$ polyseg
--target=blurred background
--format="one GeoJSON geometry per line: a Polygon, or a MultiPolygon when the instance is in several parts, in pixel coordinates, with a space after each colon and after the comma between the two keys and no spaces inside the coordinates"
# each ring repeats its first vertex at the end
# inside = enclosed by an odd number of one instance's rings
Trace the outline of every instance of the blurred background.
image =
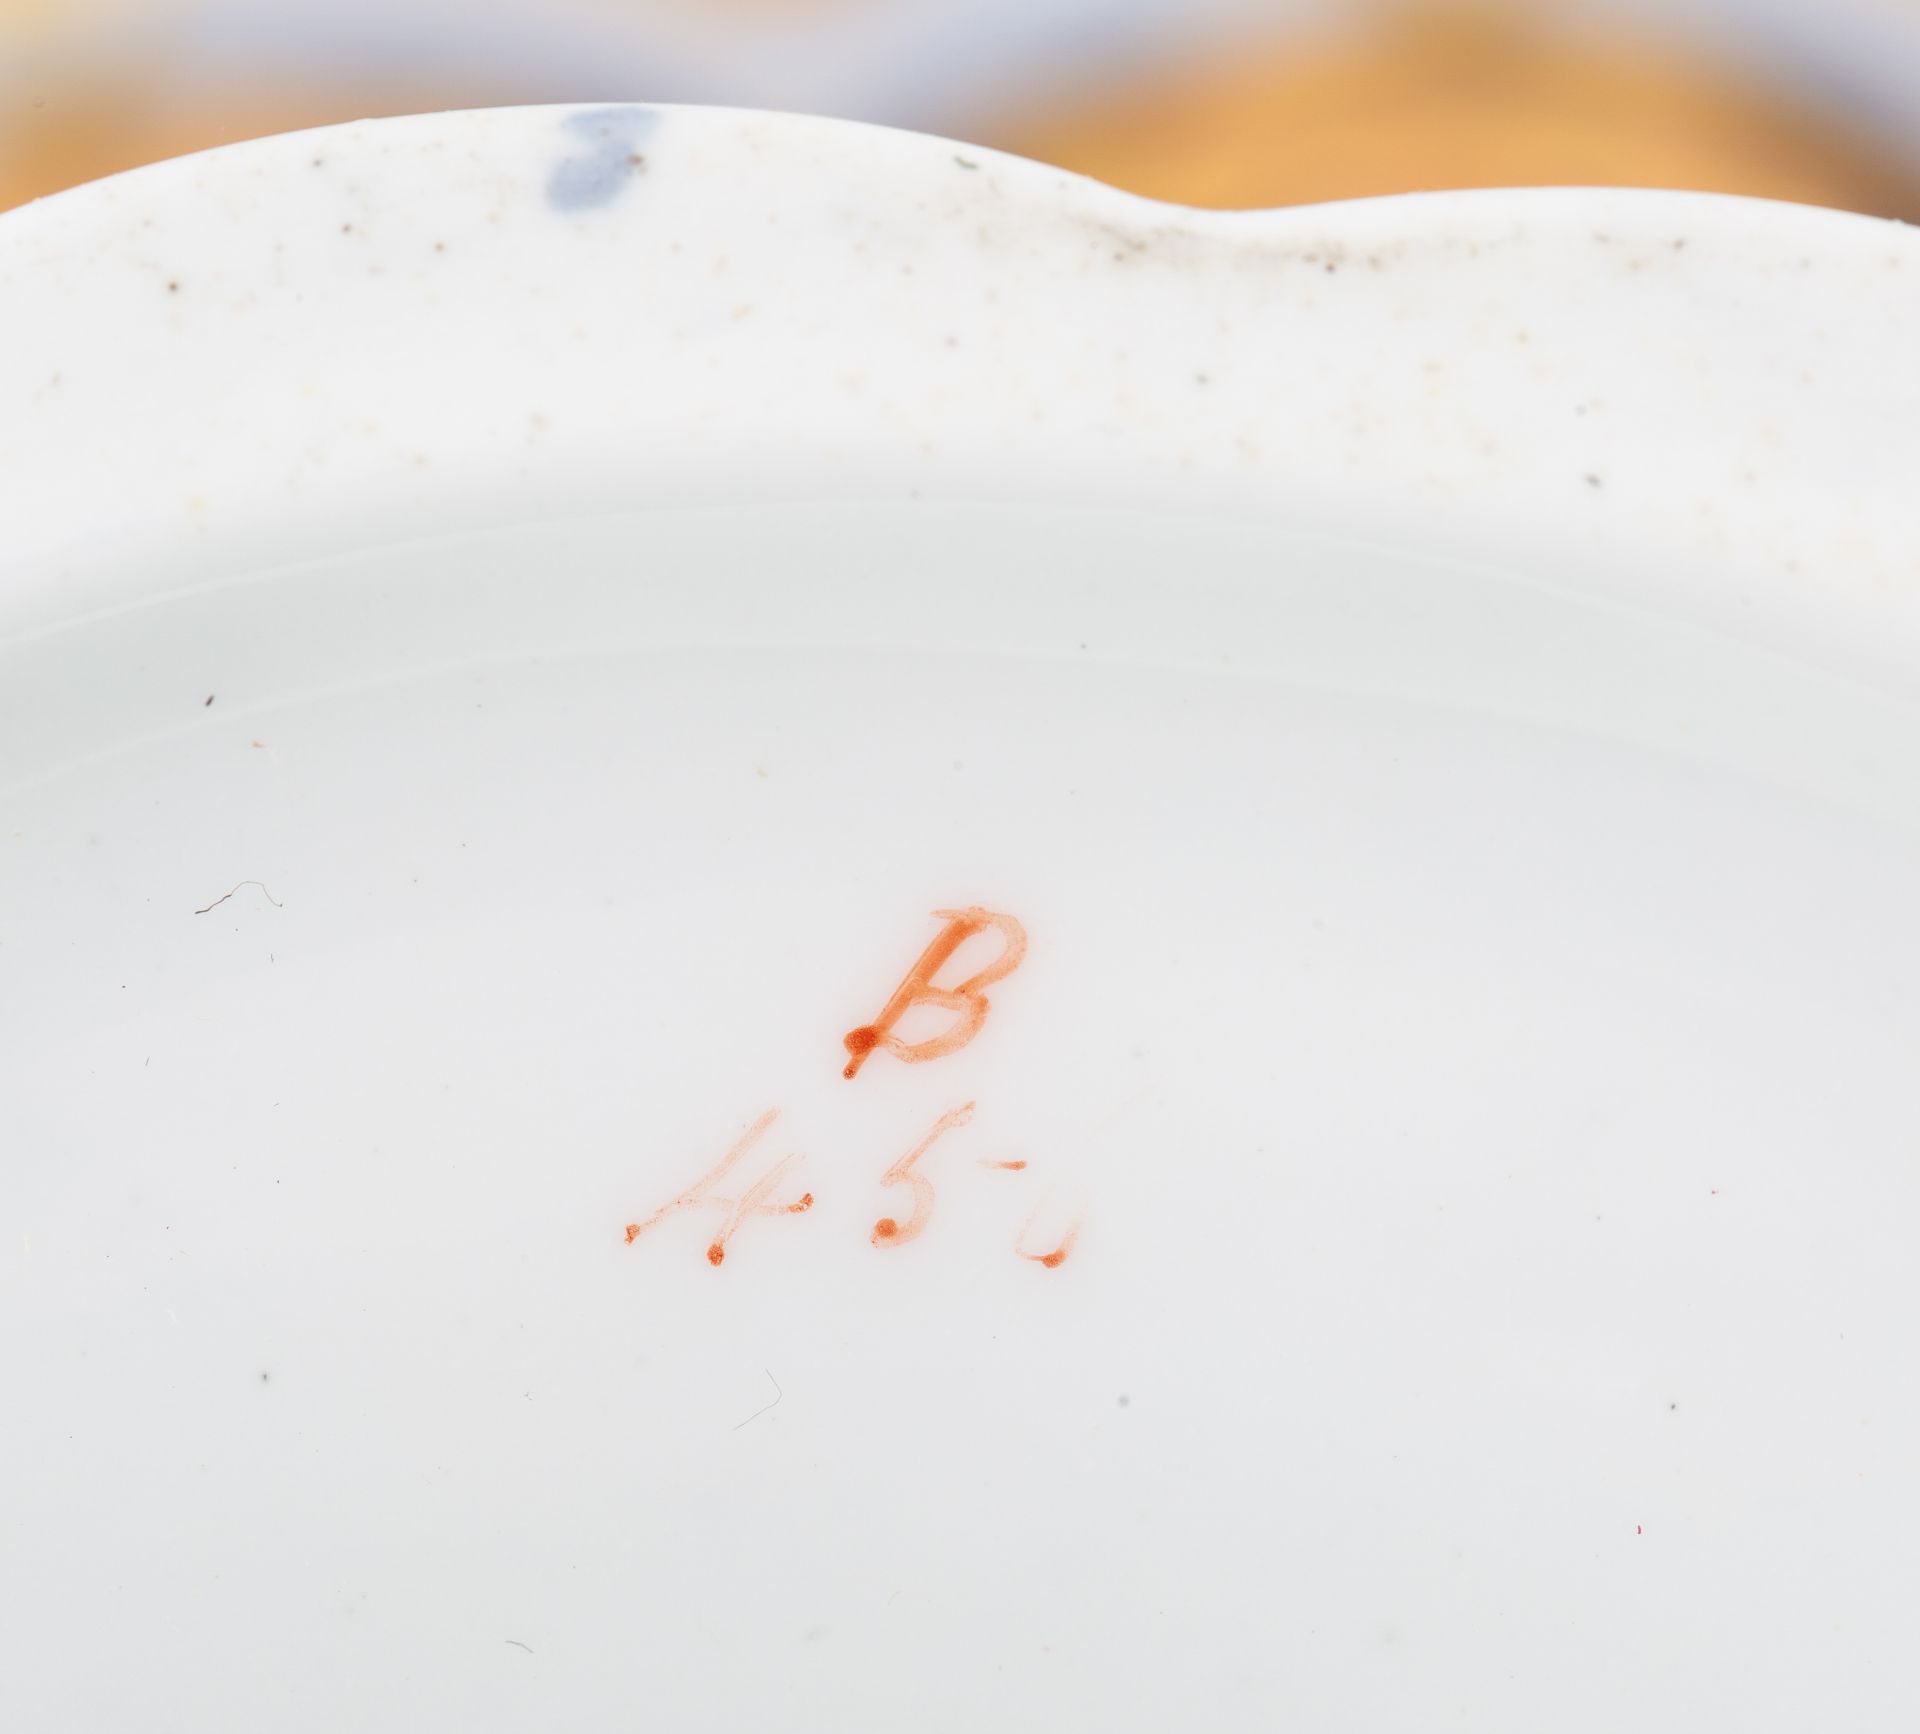
{"type": "Polygon", "coordinates": [[[376,115],[495,104],[626,99],[729,104],[806,111],[934,131],[1044,159],[1156,197],[1203,205],[1262,206],[1423,189],[1489,185],[1608,184],[1696,188],[1810,202],[1920,221],[1920,0],[1347,0],[533,0],[0,0],[0,208],[148,161],[266,133],[376,115]]]}

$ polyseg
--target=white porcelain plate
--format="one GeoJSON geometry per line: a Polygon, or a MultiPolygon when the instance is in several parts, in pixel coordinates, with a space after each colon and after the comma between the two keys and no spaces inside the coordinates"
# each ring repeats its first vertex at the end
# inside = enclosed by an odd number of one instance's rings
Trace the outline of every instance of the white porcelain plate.
{"type": "Polygon", "coordinates": [[[536,109],[356,126],[167,163],[0,220],[0,1725],[25,1730],[1899,1729],[1920,1716],[1920,1309],[1920,896],[1920,239],[1860,218],[1688,196],[1580,192],[1449,196],[1231,218],[1170,210],[948,143],[797,120],[685,111],[536,109]]]}

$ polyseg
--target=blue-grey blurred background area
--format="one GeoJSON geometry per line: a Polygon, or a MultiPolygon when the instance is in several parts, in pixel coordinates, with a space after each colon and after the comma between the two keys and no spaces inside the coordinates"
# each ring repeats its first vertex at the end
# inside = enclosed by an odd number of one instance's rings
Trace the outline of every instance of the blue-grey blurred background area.
{"type": "Polygon", "coordinates": [[[271,132],[383,114],[525,102],[674,101],[805,111],[933,131],[1042,158],[1157,197],[1205,205],[1261,206],[1441,187],[1560,184],[1655,185],[1738,192],[1920,219],[1920,0],[1348,0],[486,0],[17,0],[0,0],[0,207],[165,156],[271,132]]]}

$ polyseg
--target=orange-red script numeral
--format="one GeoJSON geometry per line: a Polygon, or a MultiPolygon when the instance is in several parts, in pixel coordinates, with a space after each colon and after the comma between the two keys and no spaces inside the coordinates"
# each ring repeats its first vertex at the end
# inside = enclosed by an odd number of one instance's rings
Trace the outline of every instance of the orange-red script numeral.
{"type": "Polygon", "coordinates": [[[875,1223],[870,1237],[874,1245],[902,1245],[916,1237],[924,1228],[932,1209],[934,1194],[932,1183],[916,1170],[916,1164],[946,1132],[968,1123],[976,1105],[970,1102],[943,1115],[915,1148],[888,1169],[881,1181],[882,1186],[905,1184],[912,1188],[912,1211],[903,1224],[891,1216],[880,1217],[875,1223]]]}
{"type": "Polygon", "coordinates": [[[947,924],[923,953],[874,1021],[850,1031],[843,1040],[849,1056],[843,1075],[853,1079],[876,1047],[909,1064],[942,1057],[968,1044],[979,1031],[991,1007],[981,990],[1003,979],[1020,965],[1028,943],[1022,924],[1012,916],[976,907],[933,912],[947,924]],[[933,985],[933,977],[964,942],[990,928],[1000,933],[1004,947],[996,959],[951,989],[933,985]],[[902,1017],[917,1004],[954,1011],[955,1020],[944,1032],[911,1044],[891,1033],[902,1017]]]}
{"type": "Polygon", "coordinates": [[[1027,1243],[1039,1213],[1036,1209],[1023,1226],[1015,1241],[1014,1249],[1018,1256],[1039,1264],[1048,1269],[1056,1269],[1066,1261],[1073,1248],[1078,1236],[1080,1225],[1077,1220],[1071,1224],[1053,1249],[1042,1252],[1028,1250],[1027,1243]]]}
{"type": "Polygon", "coordinates": [[[803,1158],[798,1155],[785,1156],[747,1189],[729,1196],[719,1190],[731,1170],[777,1118],[778,1109],[771,1109],[759,1117],[721,1161],[689,1189],[644,1220],[626,1225],[625,1234],[627,1245],[668,1216],[682,1210],[709,1207],[723,1211],[723,1223],[706,1249],[709,1263],[718,1267],[724,1260],[728,1241],[747,1216],[801,1213],[813,1205],[811,1191],[788,1203],[767,1202],[783,1176],[803,1158]]]}

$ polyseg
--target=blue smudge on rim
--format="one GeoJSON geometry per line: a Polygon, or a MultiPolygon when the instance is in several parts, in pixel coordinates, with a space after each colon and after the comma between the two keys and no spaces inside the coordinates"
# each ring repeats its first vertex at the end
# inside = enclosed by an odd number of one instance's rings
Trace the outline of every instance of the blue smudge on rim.
{"type": "Polygon", "coordinates": [[[618,106],[581,111],[566,118],[564,129],[586,141],[586,149],[557,163],[548,179],[546,193],[548,205],[556,211],[571,213],[601,207],[613,201],[645,162],[643,148],[659,122],[656,111],[642,106],[618,106]]]}

